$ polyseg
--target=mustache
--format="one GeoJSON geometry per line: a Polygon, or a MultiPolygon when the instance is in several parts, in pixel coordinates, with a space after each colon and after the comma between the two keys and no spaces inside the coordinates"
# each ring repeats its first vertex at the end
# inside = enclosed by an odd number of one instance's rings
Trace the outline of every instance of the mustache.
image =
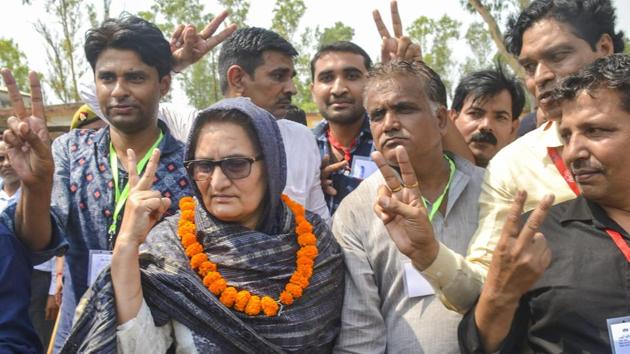
{"type": "Polygon", "coordinates": [[[579,159],[574,161],[569,164],[570,169],[573,174],[584,171],[595,172],[603,172],[604,168],[600,165],[597,165],[593,164],[589,161],[587,160],[579,159]]]}
{"type": "Polygon", "coordinates": [[[491,132],[485,131],[481,131],[472,135],[471,140],[471,142],[486,143],[497,146],[497,139],[495,135],[491,132]]]}

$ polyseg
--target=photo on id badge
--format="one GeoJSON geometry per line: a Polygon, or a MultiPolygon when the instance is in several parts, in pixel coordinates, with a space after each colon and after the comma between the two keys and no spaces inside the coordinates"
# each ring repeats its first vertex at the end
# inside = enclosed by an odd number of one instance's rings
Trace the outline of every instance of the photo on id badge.
{"type": "Polygon", "coordinates": [[[608,331],[610,339],[611,348],[612,354],[630,354],[630,316],[626,316],[624,317],[620,317],[607,319],[608,331]]]}
{"type": "Polygon", "coordinates": [[[354,156],[353,158],[350,176],[356,178],[360,179],[364,179],[370,176],[374,172],[379,168],[369,157],[359,156],[354,156]]]}

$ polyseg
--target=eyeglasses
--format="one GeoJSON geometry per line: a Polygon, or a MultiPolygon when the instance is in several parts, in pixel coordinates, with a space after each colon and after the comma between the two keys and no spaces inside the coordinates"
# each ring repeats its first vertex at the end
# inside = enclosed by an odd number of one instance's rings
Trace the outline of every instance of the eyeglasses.
{"type": "Polygon", "coordinates": [[[243,179],[249,176],[251,172],[251,167],[254,162],[262,160],[263,156],[260,155],[254,158],[246,157],[231,157],[218,160],[202,159],[185,161],[184,165],[190,177],[196,181],[205,181],[209,179],[217,165],[221,168],[222,172],[231,180],[243,179]]]}

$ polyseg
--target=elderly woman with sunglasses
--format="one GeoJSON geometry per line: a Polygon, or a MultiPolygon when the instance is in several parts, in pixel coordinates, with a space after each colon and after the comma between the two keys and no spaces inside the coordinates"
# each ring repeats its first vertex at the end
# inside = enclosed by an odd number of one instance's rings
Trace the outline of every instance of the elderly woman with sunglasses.
{"type": "Polygon", "coordinates": [[[195,196],[180,200],[180,212],[154,225],[171,203],[151,187],[160,151],[155,151],[142,178],[135,175],[135,157],[130,150],[130,193],[117,242],[113,252],[111,271],[104,271],[81,301],[73,330],[65,346],[71,351],[159,353],[174,348],[176,352],[205,353],[235,353],[329,352],[339,331],[343,289],[343,267],[340,249],[326,225],[318,216],[281,194],[286,180],[285,154],[279,130],[273,117],[244,98],[223,100],[198,114],[189,137],[184,164],[195,185],[195,196]]]}

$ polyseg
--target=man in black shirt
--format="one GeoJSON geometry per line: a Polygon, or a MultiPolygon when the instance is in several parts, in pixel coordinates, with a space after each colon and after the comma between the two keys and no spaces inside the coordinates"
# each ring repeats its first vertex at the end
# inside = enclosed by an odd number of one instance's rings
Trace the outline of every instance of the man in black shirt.
{"type": "MultiPolygon", "coordinates": [[[[562,112],[560,134],[565,145],[563,157],[582,193],[578,198],[551,207],[543,223],[528,221],[520,233],[515,221],[525,196],[521,194],[496,249],[487,279],[477,305],[463,319],[459,329],[460,346],[465,353],[497,352],[516,353],[531,350],[537,353],[608,353],[619,337],[614,334],[616,328],[630,330],[624,323],[610,326],[606,322],[630,321],[630,251],[628,244],[630,227],[630,154],[625,153],[630,136],[630,56],[617,54],[606,58],[599,59],[579,73],[566,79],[554,93],[554,100],[562,112]],[[536,233],[539,224],[541,233],[536,233]]],[[[537,209],[535,219],[540,220],[545,213],[537,209]]]]}

